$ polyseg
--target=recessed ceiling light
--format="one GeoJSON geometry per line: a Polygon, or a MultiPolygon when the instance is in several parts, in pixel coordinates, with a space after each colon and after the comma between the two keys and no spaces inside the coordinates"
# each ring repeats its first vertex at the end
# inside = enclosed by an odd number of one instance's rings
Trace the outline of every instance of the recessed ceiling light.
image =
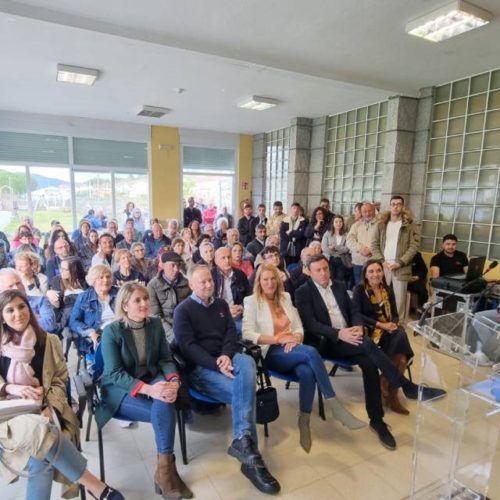
{"type": "Polygon", "coordinates": [[[434,42],[439,42],[487,24],[493,17],[491,13],[474,5],[462,0],[455,0],[411,22],[406,25],[406,32],[417,37],[421,37],[434,42]]]}
{"type": "Polygon", "coordinates": [[[252,96],[238,103],[238,107],[246,109],[261,111],[274,107],[280,102],[276,99],[258,96],[252,96]]]}
{"type": "Polygon", "coordinates": [[[61,64],[57,64],[57,81],[67,83],[71,83],[92,86],[99,75],[99,71],[95,69],[86,68],[61,64]]]}
{"type": "Polygon", "coordinates": [[[170,109],[166,108],[159,107],[153,106],[143,105],[139,112],[136,114],[139,116],[144,116],[154,118],[159,118],[170,112],[170,109]]]}

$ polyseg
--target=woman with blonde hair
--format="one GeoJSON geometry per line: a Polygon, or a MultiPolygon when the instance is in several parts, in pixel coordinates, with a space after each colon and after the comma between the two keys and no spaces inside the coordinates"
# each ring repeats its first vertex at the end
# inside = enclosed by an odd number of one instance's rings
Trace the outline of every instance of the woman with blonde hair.
{"type": "Polygon", "coordinates": [[[301,447],[308,453],[312,444],[310,428],[310,417],[317,384],[334,417],[350,429],[358,429],[366,425],[346,410],[336,397],[322,359],[314,347],[302,344],[304,335],[301,321],[288,293],[284,292],[283,282],[275,265],[264,263],[259,266],[256,275],[253,295],[245,298],[242,331],[243,337],[261,345],[262,352],[267,368],[278,372],[294,374],[299,380],[299,404],[300,410],[298,420],[301,447]]]}
{"type": "Polygon", "coordinates": [[[104,329],[101,346],[104,365],[104,370],[101,380],[101,403],[96,412],[96,421],[100,428],[113,417],[118,417],[152,424],[157,448],[157,467],[154,476],[155,490],[165,498],[173,499],[192,498],[193,494],[182,480],[177,471],[173,452],[175,435],[176,416],[174,407],[180,382],[166,339],[161,320],[150,316],[150,301],[147,289],[142,284],[129,282],[122,286],[116,300],[116,320],[104,329]]]}
{"type": "Polygon", "coordinates": [[[113,256],[118,268],[113,274],[113,282],[114,286],[121,287],[124,283],[133,281],[140,282],[144,284],[146,280],[143,274],[133,267],[133,257],[131,252],[126,249],[116,249],[113,256]]]}
{"type": "Polygon", "coordinates": [[[48,290],[48,279],[44,274],[40,273],[41,265],[39,256],[32,252],[19,251],[15,255],[15,268],[19,273],[26,291],[26,294],[32,296],[42,296],[46,294],[48,290]]]}

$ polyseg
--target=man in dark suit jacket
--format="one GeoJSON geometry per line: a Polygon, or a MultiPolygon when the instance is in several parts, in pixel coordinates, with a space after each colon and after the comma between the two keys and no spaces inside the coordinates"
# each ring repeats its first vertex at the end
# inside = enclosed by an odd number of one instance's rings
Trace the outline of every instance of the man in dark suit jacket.
{"type": "Polygon", "coordinates": [[[251,204],[248,203],[244,205],[243,212],[243,216],[239,220],[237,226],[239,233],[240,237],[240,241],[245,248],[248,245],[252,239],[255,233],[256,220],[252,213],[253,212],[253,208],[251,204]]]}
{"type": "Polygon", "coordinates": [[[201,225],[202,221],[202,215],[199,209],[195,207],[195,202],[193,197],[188,197],[188,207],[184,208],[183,215],[183,219],[184,227],[188,227],[193,220],[197,220],[201,225]]]}
{"type": "MultiPolygon", "coordinates": [[[[352,306],[344,284],[336,281],[331,282],[328,260],[320,253],[310,258],[307,262],[310,278],[295,291],[295,302],[303,323],[305,333],[304,342],[316,347],[322,356],[330,358],[345,358],[359,365],[362,371],[365,394],[365,402],[371,428],[377,433],[382,444],[389,449],[396,449],[396,442],[383,420],[384,413],[381,400],[379,368],[388,379],[391,387],[399,387],[411,383],[401,375],[385,354],[375,345],[371,339],[363,335],[362,321],[357,311],[352,306]]],[[[414,395],[418,395],[418,387],[412,384],[416,390],[414,395]]]]}

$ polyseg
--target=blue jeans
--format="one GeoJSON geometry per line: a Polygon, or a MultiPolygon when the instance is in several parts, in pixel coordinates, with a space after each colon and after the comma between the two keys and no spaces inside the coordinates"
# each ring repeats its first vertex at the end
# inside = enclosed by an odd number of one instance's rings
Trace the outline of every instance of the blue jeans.
{"type": "Polygon", "coordinates": [[[232,359],[234,380],[217,371],[198,366],[189,374],[189,383],[198,391],[218,401],[232,405],[233,439],[240,439],[244,434],[251,435],[257,446],[255,403],[256,383],[256,369],[254,360],[249,356],[237,353],[232,359]]]}
{"type": "MultiPolygon", "coordinates": [[[[85,471],[87,466],[87,461],[68,438],[64,437],[60,455],[49,469],[42,474],[38,473],[36,476],[29,478],[27,482],[26,497],[27,500],[50,500],[54,471],[54,467],[71,482],[77,482],[81,477],[85,471]]],[[[53,457],[57,449],[57,441],[43,460],[40,460],[33,457],[29,459],[27,468],[29,473],[32,474],[42,471],[53,457]]]]}
{"type": "Polygon", "coordinates": [[[363,266],[361,265],[353,265],[353,269],[352,267],[354,278],[354,286],[358,285],[360,283],[362,275],[363,266]]]}
{"type": "Polygon", "coordinates": [[[293,348],[290,352],[286,353],[283,345],[272,345],[269,349],[265,359],[267,368],[278,372],[294,374],[299,380],[299,403],[300,411],[306,413],[311,413],[315,394],[316,384],[326,400],[335,397],[335,393],[330,382],[328,374],[325,368],[323,360],[316,349],[312,346],[300,344],[293,348]]]}
{"type": "MultiPolygon", "coordinates": [[[[135,398],[127,394],[121,404],[118,411],[115,415],[116,418],[120,418],[125,420],[136,421],[151,423],[154,431],[157,450],[158,454],[169,454],[173,453],[175,434],[176,417],[174,404],[168,403],[141,395],[137,395],[135,398]]],[[[165,380],[164,377],[158,377],[152,381],[152,384],[165,380]]]]}

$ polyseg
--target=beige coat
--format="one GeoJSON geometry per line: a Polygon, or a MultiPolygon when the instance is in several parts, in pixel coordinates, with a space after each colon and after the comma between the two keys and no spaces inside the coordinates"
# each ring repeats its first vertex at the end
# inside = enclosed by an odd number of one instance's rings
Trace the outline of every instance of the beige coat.
{"type": "MultiPolygon", "coordinates": [[[[79,423],[72,409],[68,404],[67,395],[68,370],[64,358],[60,339],[55,335],[47,334],[43,365],[43,381],[44,397],[52,406],[59,416],[61,427],[65,436],[78,446],[80,441],[80,432],[79,423]]],[[[22,416],[0,424],[0,446],[9,448],[13,450],[10,454],[15,470],[23,469],[34,452],[38,458],[50,449],[51,441],[54,437],[47,436],[48,425],[45,417],[33,416],[36,422],[26,416],[22,416]],[[19,443],[19,448],[14,451],[12,447],[14,443],[19,443]],[[12,441],[3,441],[8,437],[12,441]]],[[[68,482],[65,478],[56,472],[55,480],[67,486],[63,493],[63,498],[71,498],[78,495],[78,486],[68,482]]],[[[6,381],[0,376],[0,388],[2,393],[6,381]]],[[[4,476],[6,469],[0,466],[0,471],[4,476]]],[[[10,481],[14,479],[11,474],[10,481]]]]}
{"type": "MultiPolygon", "coordinates": [[[[260,335],[274,335],[274,325],[271,311],[266,301],[258,301],[255,294],[244,298],[244,312],[242,326],[242,335],[244,339],[248,339],[257,344],[260,335]]],[[[282,297],[281,304],[285,313],[291,322],[291,329],[292,333],[299,333],[303,334],[303,328],[301,320],[297,310],[293,305],[289,294],[285,292],[282,297]]],[[[262,356],[265,356],[270,346],[268,345],[261,345],[262,356]]]]}
{"type": "MultiPolygon", "coordinates": [[[[420,245],[420,234],[417,227],[414,222],[412,214],[407,210],[403,210],[402,217],[402,223],[398,238],[396,253],[396,258],[401,267],[394,271],[394,276],[401,281],[408,281],[412,275],[411,263],[420,245]]],[[[387,224],[390,219],[390,212],[387,211],[380,214],[378,218],[377,230],[375,233],[372,245],[373,258],[377,259],[384,260],[383,254],[386,242],[386,234],[387,224]]]]}

